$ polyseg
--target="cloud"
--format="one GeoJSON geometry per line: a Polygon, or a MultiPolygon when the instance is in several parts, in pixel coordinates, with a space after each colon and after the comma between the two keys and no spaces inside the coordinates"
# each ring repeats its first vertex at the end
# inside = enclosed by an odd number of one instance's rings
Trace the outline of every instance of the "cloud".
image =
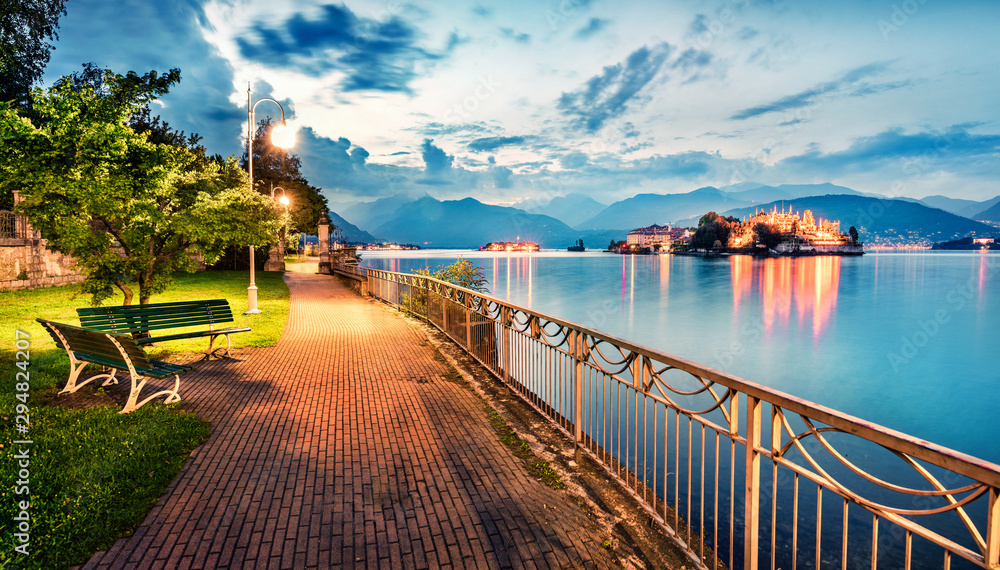
{"type": "MultiPolygon", "coordinates": [[[[237,37],[235,41],[244,58],[282,67],[294,66],[309,74],[317,74],[336,69],[347,73],[339,88],[344,91],[369,90],[395,92],[410,92],[409,84],[417,75],[417,63],[441,59],[441,55],[429,52],[417,46],[417,31],[397,15],[382,21],[358,17],[344,5],[326,5],[321,7],[321,17],[307,20],[300,12],[276,27],[260,22],[253,24],[247,37],[237,37]]],[[[456,36],[449,40],[449,48],[462,41],[456,36]]]]}
{"type": "Polygon", "coordinates": [[[713,57],[711,53],[693,48],[687,48],[677,59],[672,65],[673,68],[685,71],[707,67],[711,62],[713,57]]]}
{"type": "Polygon", "coordinates": [[[495,150],[503,146],[514,145],[521,145],[526,142],[526,138],[522,136],[502,137],[504,136],[497,136],[493,137],[485,137],[476,139],[468,143],[468,148],[474,152],[486,152],[495,150]]]}
{"type": "Polygon", "coordinates": [[[585,167],[589,162],[589,157],[585,154],[581,152],[573,152],[564,156],[560,159],[560,163],[563,168],[576,170],[585,167]]]}
{"type": "Polygon", "coordinates": [[[430,137],[463,133],[487,133],[494,130],[484,123],[474,123],[446,124],[438,122],[429,122],[419,126],[406,128],[405,130],[413,131],[425,136],[430,137]]]}
{"type": "MultiPolygon", "coordinates": [[[[744,109],[729,117],[734,120],[743,120],[764,115],[773,112],[780,112],[810,106],[817,103],[826,95],[842,90],[854,87],[864,79],[884,72],[889,68],[887,63],[878,62],[858,67],[845,73],[840,77],[832,81],[822,83],[804,91],[791,95],[757,106],[744,109]]],[[[894,89],[906,86],[909,82],[898,82],[896,83],[884,83],[876,85],[862,84],[851,95],[860,96],[894,89]]]]}
{"type": "Polygon", "coordinates": [[[501,33],[504,37],[515,41],[519,43],[526,44],[530,43],[531,39],[530,34],[519,32],[517,32],[511,28],[503,27],[499,28],[501,33]]]}
{"type": "Polygon", "coordinates": [[[670,45],[664,42],[655,45],[651,48],[644,46],[638,49],[628,56],[625,61],[614,65],[606,66],[601,73],[588,80],[583,87],[573,92],[564,92],[558,102],[558,107],[564,114],[573,117],[571,127],[591,133],[598,131],[608,120],[619,117],[629,109],[629,104],[639,96],[640,91],[652,81],[669,56],[671,50],[670,45]]]}
{"type": "Polygon", "coordinates": [[[707,15],[700,13],[694,16],[694,18],[689,26],[688,32],[692,35],[698,35],[703,33],[709,31],[707,23],[709,19],[707,15]]]}
{"type": "Polygon", "coordinates": [[[588,39],[592,36],[605,29],[612,20],[595,17],[590,19],[588,23],[574,34],[575,38],[582,40],[588,39]]]}
{"type": "Polygon", "coordinates": [[[452,168],[454,156],[448,154],[442,149],[433,144],[433,139],[424,139],[421,148],[421,155],[425,165],[425,172],[428,177],[435,177],[447,174],[452,168]]]}
{"type": "Polygon", "coordinates": [[[936,132],[925,131],[907,134],[900,129],[891,129],[869,137],[857,138],[847,149],[823,154],[816,146],[804,153],[783,159],[774,166],[779,169],[785,168],[830,176],[834,176],[847,172],[868,172],[889,166],[899,167],[899,173],[903,175],[921,175],[926,173],[948,171],[964,174],[971,167],[986,167],[992,169],[994,173],[1000,170],[997,158],[1000,154],[1000,135],[992,134],[981,135],[970,133],[961,126],[953,126],[946,131],[936,132]]]}
{"type": "Polygon", "coordinates": [[[496,188],[511,188],[512,186],[511,176],[513,175],[513,171],[507,167],[497,165],[494,157],[490,155],[488,162],[490,166],[488,170],[493,179],[493,183],[496,188]]]}

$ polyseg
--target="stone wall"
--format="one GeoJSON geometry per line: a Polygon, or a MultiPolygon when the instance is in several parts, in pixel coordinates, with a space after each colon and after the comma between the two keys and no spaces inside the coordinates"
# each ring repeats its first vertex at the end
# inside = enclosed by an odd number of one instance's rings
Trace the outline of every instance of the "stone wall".
{"type": "Polygon", "coordinates": [[[0,290],[19,290],[81,282],[85,278],[75,267],[76,263],[74,258],[50,250],[45,247],[45,240],[21,238],[0,238],[0,290]]]}

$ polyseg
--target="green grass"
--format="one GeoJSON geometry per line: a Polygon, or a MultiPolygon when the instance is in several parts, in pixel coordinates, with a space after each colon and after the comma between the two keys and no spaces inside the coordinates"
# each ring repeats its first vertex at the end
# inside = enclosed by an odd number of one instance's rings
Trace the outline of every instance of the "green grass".
{"type": "MultiPolygon", "coordinates": [[[[0,567],[61,568],[85,562],[93,552],[110,547],[117,538],[131,534],[182,467],[189,455],[209,434],[208,423],[169,406],[153,402],[130,414],[120,416],[118,406],[101,406],[83,410],[44,405],[42,401],[63,386],[68,373],[68,358],[36,321],[36,317],[77,325],[76,307],[90,306],[89,297],[82,294],[78,285],[0,293],[0,465],[0,518],[6,531],[0,537],[0,567]],[[17,433],[17,391],[16,362],[25,360],[15,352],[16,331],[29,334],[30,392],[26,402],[30,416],[29,433],[17,433]],[[29,500],[30,534],[29,557],[16,553],[15,522],[21,500],[29,500]],[[20,465],[15,457],[24,446],[30,449],[28,493],[17,494],[20,465]],[[13,440],[31,438],[31,446],[14,445],[13,440]]],[[[224,271],[176,275],[176,281],[166,293],[154,297],[151,302],[220,298],[228,298],[238,325],[251,326],[252,332],[233,335],[233,346],[270,346],[276,343],[287,321],[289,292],[279,273],[257,273],[259,315],[242,315],[247,305],[248,274],[224,271]]],[[[156,359],[190,363],[207,347],[207,338],[165,342],[147,350],[156,359]]]]}

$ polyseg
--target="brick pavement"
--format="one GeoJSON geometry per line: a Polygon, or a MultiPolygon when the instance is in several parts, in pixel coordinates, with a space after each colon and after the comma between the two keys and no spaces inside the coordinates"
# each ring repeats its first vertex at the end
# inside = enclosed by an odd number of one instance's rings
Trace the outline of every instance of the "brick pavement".
{"type": "Polygon", "coordinates": [[[487,421],[482,402],[467,389],[446,379],[449,373],[420,329],[369,301],[363,300],[332,277],[303,273],[287,273],[291,297],[289,320],[276,347],[239,349],[235,359],[213,361],[184,376],[181,391],[186,409],[212,421],[212,432],[133,535],[94,555],[85,567],[213,568],[217,567],[260,568],[349,567],[376,568],[559,568],[615,566],[613,555],[600,546],[605,536],[564,491],[552,490],[529,476],[520,461],[501,443],[487,421]]]}

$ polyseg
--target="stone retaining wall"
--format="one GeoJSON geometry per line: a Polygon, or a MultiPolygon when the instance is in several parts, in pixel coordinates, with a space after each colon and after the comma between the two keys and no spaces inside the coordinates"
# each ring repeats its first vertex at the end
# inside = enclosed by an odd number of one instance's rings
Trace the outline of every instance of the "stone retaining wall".
{"type": "Polygon", "coordinates": [[[0,238],[0,290],[12,290],[29,289],[80,282],[85,278],[76,267],[76,260],[69,256],[45,248],[45,240],[18,238],[0,238]]]}

